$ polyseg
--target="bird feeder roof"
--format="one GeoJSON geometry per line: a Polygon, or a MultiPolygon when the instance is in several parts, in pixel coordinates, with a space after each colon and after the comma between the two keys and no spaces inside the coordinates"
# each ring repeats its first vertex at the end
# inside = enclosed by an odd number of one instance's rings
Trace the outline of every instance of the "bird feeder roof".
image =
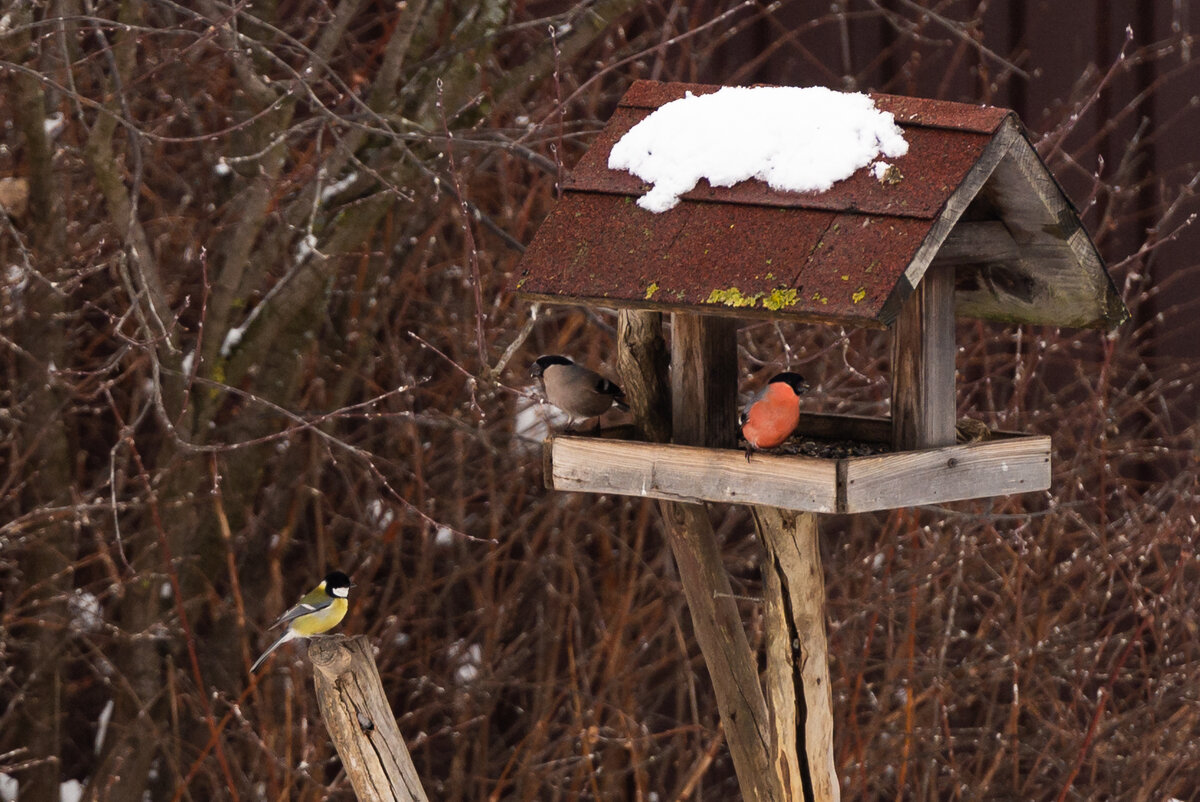
{"type": "Polygon", "coordinates": [[[1069,200],[1031,145],[1015,114],[1005,109],[872,93],[876,108],[892,114],[910,147],[906,155],[889,160],[895,168],[880,177],[864,168],[823,192],[781,192],[756,179],[714,188],[703,180],[670,211],[653,213],[634,203],[650,186],[631,173],[608,168],[610,149],[635,125],[670,100],[718,91],[719,86],[638,81],[626,93],[609,121],[565,182],[563,197],[540,228],[523,258],[512,287],[526,299],[537,301],[838,322],[877,327],[891,324],[904,301],[932,265],[946,265],[955,271],[957,314],[1001,321],[1110,329],[1128,316],[1102,260],[1069,200]]]}

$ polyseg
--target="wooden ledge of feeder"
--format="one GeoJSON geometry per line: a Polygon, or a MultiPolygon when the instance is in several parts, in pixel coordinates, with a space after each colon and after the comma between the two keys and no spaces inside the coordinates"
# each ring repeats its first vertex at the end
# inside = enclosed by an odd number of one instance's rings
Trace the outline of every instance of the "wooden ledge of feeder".
{"type": "MultiPolygon", "coordinates": [[[[989,440],[938,448],[884,453],[858,457],[826,458],[756,452],[748,462],[741,450],[715,449],[588,436],[559,435],[546,440],[546,485],[552,489],[656,498],[677,501],[760,505],[816,513],[855,513],[1045,490],[1050,486],[1050,437],[994,432],[989,440]]],[[[862,441],[885,441],[891,425],[887,419],[805,414],[797,431],[809,436],[836,437],[855,432],[862,441]]]]}

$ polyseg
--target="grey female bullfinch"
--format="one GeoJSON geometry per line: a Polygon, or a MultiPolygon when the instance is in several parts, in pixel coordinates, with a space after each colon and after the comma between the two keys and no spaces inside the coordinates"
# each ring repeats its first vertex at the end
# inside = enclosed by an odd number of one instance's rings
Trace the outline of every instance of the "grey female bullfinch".
{"type": "Polygon", "coordinates": [[[542,355],[531,366],[530,375],[538,379],[546,401],[569,415],[569,427],[577,421],[598,417],[614,406],[624,411],[628,410],[622,390],[610,380],[562,355],[542,355]]]}

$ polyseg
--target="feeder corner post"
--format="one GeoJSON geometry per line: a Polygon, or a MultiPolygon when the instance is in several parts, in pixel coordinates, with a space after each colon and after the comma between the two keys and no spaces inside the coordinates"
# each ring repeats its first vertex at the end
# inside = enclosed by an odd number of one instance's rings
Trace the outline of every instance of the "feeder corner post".
{"type": "Polygon", "coordinates": [[[954,272],[949,266],[930,267],[903,304],[892,328],[892,383],[891,387],[892,447],[897,451],[952,446],[956,441],[954,272]]]}
{"type": "Polygon", "coordinates": [[[722,449],[736,446],[738,412],[737,407],[737,319],[677,311],[672,317],[671,363],[673,443],[722,449]]]}

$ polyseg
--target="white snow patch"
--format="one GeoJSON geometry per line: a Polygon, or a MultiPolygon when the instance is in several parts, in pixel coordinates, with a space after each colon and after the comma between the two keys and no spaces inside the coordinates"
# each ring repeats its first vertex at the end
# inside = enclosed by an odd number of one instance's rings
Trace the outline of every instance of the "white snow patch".
{"type": "Polygon", "coordinates": [[[103,621],[99,599],[93,593],[77,589],[68,601],[68,610],[71,617],[71,627],[77,631],[86,632],[94,632],[100,629],[103,621]]]}
{"type": "Polygon", "coordinates": [[[114,708],[114,700],[110,699],[106,703],[98,718],[97,725],[97,729],[94,741],[94,752],[97,756],[101,753],[107,730],[114,708]]]}
{"type": "Polygon", "coordinates": [[[171,599],[173,594],[173,589],[171,583],[168,581],[164,581],[160,587],[160,599],[165,600],[171,599]]]}
{"type": "Polygon", "coordinates": [[[521,439],[538,445],[549,436],[551,427],[563,427],[571,421],[566,413],[551,405],[540,401],[533,396],[538,390],[537,385],[530,385],[525,388],[526,394],[517,397],[515,404],[515,435],[521,439]]]}
{"type": "Polygon", "coordinates": [[[385,504],[381,499],[376,498],[369,502],[366,507],[366,511],[370,522],[376,527],[382,529],[387,528],[393,521],[395,517],[395,513],[393,509],[385,504]]]}
{"type": "Polygon", "coordinates": [[[358,176],[356,172],[351,172],[344,178],[325,187],[320,194],[320,202],[323,206],[343,191],[347,189],[357,180],[358,176]]]}
{"type": "Polygon", "coordinates": [[[879,155],[896,158],[908,152],[908,144],[890,113],[880,111],[866,94],[838,92],[821,87],[725,87],[711,94],[697,96],[690,94],[661,106],[626,133],[611,150],[607,167],[626,170],[655,186],[637,202],[640,207],[656,213],[669,210],[703,177],[713,186],[727,187],[751,178],[762,180],[778,191],[821,192],[872,163],[879,155]]]}
{"type": "Polygon", "coordinates": [[[213,167],[213,172],[219,177],[228,177],[232,172],[232,168],[226,160],[222,156],[213,167]]]}
{"type": "Polygon", "coordinates": [[[50,140],[55,139],[65,128],[66,124],[65,115],[61,112],[56,112],[44,118],[43,127],[46,138],[50,140]]]}
{"type": "Polygon", "coordinates": [[[455,677],[459,684],[469,684],[479,676],[482,651],[480,644],[470,644],[465,651],[460,653],[460,662],[455,671],[455,677]]]}
{"type": "Polygon", "coordinates": [[[448,527],[442,526],[437,529],[435,536],[435,545],[442,546],[448,546],[454,543],[453,531],[448,527]]]}
{"type": "Polygon", "coordinates": [[[79,802],[82,798],[84,790],[84,786],[82,782],[73,779],[63,782],[60,786],[59,798],[60,802],[79,802]]]}
{"type": "Polygon", "coordinates": [[[876,179],[882,181],[887,175],[888,171],[892,166],[892,165],[881,160],[871,164],[871,169],[872,173],[876,179]]]}
{"type": "Polygon", "coordinates": [[[19,784],[16,778],[4,773],[0,773],[0,802],[16,802],[18,796],[19,784]]]}
{"type": "Polygon", "coordinates": [[[299,264],[303,263],[316,249],[318,241],[314,234],[308,234],[300,240],[297,246],[295,258],[295,262],[299,264]]]}
{"type": "Polygon", "coordinates": [[[181,372],[186,376],[191,376],[195,353],[194,349],[186,354],[181,362],[181,372]]]}
{"type": "Polygon", "coordinates": [[[227,358],[234,348],[240,344],[245,331],[245,326],[241,326],[230,329],[226,335],[220,349],[220,357],[227,358]]]}

